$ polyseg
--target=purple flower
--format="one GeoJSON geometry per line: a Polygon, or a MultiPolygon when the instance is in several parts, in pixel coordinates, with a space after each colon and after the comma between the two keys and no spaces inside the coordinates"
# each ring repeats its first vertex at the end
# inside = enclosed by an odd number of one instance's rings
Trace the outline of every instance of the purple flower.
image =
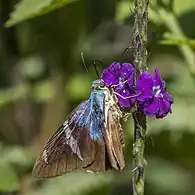
{"type": "Polygon", "coordinates": [[[142,94],[137,97],[138,108],[146,114],[146,115],[151,116],[156,116],[156,118],[162,118],[166,116],[170,111],[171,114],[171,104],[173,103],[173,99],[171,95],[166,91],[165,81],[161,79],[159,72],[159,71],[156,67],[155,72],[153,77],[152,74],[151,74],[147,72],[143,72],[138,78],[136,84],[136,93],[142,94]]]}
{"type": "Polygon", "coordinates": [[[102,75],[102,79],[103,79],[106,86],[108,87],[112,87],[114,90],[118,100],[120,106],[124,108],[130,108],[135,102],[135,98],[129,98],[136,93],[134,92],[133,87],[133,79],[135,70],[133,66],[132,65],[128,63],[124,63],[120,64],[119,62],[113,62],[108,68],[103,71],[102,75]]]}

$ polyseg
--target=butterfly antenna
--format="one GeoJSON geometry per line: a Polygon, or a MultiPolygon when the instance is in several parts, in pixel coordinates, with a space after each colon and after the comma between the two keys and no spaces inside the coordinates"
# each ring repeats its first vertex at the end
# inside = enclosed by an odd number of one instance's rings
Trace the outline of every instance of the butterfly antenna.
{"type": "Polygon", "coordinates": [[[94,61],[93,64],[94,68],[96,72],[96,74],[98,78],[99,80],[100,78],[100,76],[98,71],[97,68],[96,64],[97,62],[100,63],[99,61],[94,61]]]}
{"type": "Polygon", "coordinates": [[[87,73],[89,72],[85,62],[84,55],[82,51],[81,53],[80,56],[81,54],[81,59],[84,67],[87,73]]]}
{"type": "Polygon", "coordinates": [[[125,49],[122,54],[122,56],[126,55],[128,51],[128,50],[133,48],[134,47],[130,46],[126,48],[125,49]]]}

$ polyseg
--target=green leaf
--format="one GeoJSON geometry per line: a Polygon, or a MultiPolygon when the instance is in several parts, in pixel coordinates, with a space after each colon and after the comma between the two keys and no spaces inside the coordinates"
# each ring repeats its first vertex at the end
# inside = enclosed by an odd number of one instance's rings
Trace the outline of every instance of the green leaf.
{"type": "Polygon", "coordinates": [[[14,170],[13,170],[9,164],[4,164],[0,163],[0,191],[14,191],[19,189],[19,181],[17,176],[14,170]]]}
{"type": "Polygon", "coordinates": [[[6,23],[5,25],[6,27],[10,27],[19,23],[26,20],[42,15],[46,14],[62,7],[69,4],[74,2],[78,0],[22,0],[22,1],[18,3],[15,7],[15,10],[11,13],[10,18],[6,23]]]}
{"type": "MultiPolygon", "coordinates": [[[[194,10],[195,8],[195,1],[193,0],[186,0],[188,1],[180,0],[175,0],[177,1],[172,1],[173,3],[173,9],[174,13],[176,16],[180,16],[186,13],[194,10]]],[[[160,1],[161,3],[160,2],[159,4],[159,0],[151,0],[149,6],[152,6],[154,9],[154,7],[158,9],[167,9],[167,11],[170,7],[170,0],[162,0],[160,1]],[[161,5],[163,4],[164,6],[161,5]]],[[[150,15],[150,10],[149,13],[150,15]]],[[[155,21],[155,18],[154,19],[155,21]]]]}
{"type": "Polygon", "coordinates": [[[161,44],[168,45],[174,45],[178,46],[183,45],[189,45],[190,47],[195,48],[195,40],[193,39],[188,39],[187,37],[183,36],[178,36],[174,34],[166,32],[165,34],[164,32],[163,38],[164,39],[160,41],[161,44]]]}
{"type": "Polygon", "coordinates": [[[176,0],[178,1],[174,1],[174,12],[177,16],[181,16],[181,15],[194,10],[195,8],[195,1],[193,0],[183,1],[185,0],[176,0]]]}

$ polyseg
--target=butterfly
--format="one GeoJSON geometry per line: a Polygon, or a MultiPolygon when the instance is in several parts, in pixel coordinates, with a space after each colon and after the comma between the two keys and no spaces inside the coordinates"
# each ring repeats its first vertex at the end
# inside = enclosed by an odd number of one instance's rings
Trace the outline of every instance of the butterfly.
{"type": "Polygon", "coordinates": [[[124,145],[124,132],[120,123],[120,120],[123,115],[112,92],[112,89],[107,88],[104,83],[100,78],[92,83],[92,91],[88,100],[85,101],[76,107],[65,121],[50,138],[34,166],[32,174],[36,177],[43,178],[48,178],[58,176],[76,169],[83,169],[90,172],[101,172],[110,169],[121,170],[125,167],[125,163],[123,151],[124,145]]]}

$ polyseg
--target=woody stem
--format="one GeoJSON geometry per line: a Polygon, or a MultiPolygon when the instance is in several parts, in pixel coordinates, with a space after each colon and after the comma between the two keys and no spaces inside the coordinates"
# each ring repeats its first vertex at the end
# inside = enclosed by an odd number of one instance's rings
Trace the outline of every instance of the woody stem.
{"type": "MultiPolygon", "coordinates": [[[[134,0],[134,15],[133,38],[133,45],[134,53],[133,51],[134,62],[133,62],[136,69],[136,76],[134,80],[134,84],[135,83],[136,79],[140,73],[147,70],[147,56],[148,56],[146,47],[147,43],[147,39],[148,17],[148,8],[149,0],[134,0]]],[[[133,152],[132,150],[133,156],[133,174],[132,178],[133,190],[133,195],[143,195],[144,193],[145,170],[146,166],[146,161],[144,157],[145,140],[146,134],[147,125],[146,124],[146,116],[141,112],[137,111],[133,113],[134,127],[134,135],[133,152]]]]}

